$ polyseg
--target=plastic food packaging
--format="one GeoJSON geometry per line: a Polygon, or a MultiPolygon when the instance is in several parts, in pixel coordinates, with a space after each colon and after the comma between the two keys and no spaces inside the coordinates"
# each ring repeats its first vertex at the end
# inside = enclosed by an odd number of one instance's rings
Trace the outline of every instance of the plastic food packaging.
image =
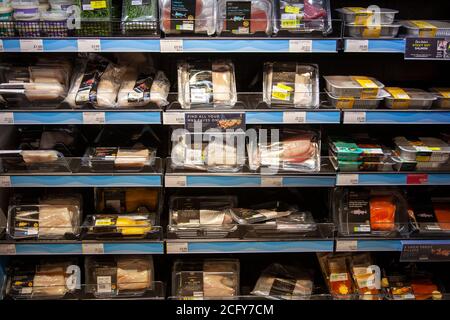
{"type": "Polygon", "coordinates": [[[434,162],[439,163],[442,165],[448,161],[450,156],[450,146],[444,141],[440,139],[432,137],[406,137],[400,136],[393,139],[399,156],[402,160],[420,162],[434,162]]]}
{"type": "Polygon", "coordinates": [[[182,108],[188,109],[197,106],[214,106],[233,107],[237,101],[236,84],[234,66],[232,62],[227,60],[217,60],[209,63],[191,62],[182,62],[178,64],[178,99],[182,108]]]}
{"type": "Polygon", "coordinates": [[[80,268],[75,263],[75,261],[50,261],[48,259],[39,264],[27,264],[19,262],[13,263],[8,276],[6,292],[8,296],[14,299],[60,299],[71,296],[67,295],[74,294],[80,290],[81,276],[80,268]]]}
{"type": "Polygon", "coordinates": [[[320,170],[320,133],[315,131],[284,130],[280,134],[280,141],[273,143],[269,141],[264,143],[250,140],[247,145],[247,150],[250,170],[256,170],[263,168],[270,170],[277,170],[307,172],[320,170]]]}
{"type": "Polygon", "coordinates": [[[148,167],[155,163],[155,159],[156,151],[145,148],[130,148],[108,147],[99,147],[88,150],[88,157],[89,167],[91,167],[93,171],[100,172],[121,171],[136,172],[144,170],[145,167],[148,167]]]}
{"type": "Polygon", "coordinates": [[[217,4],[215,0],[159,0],[159,4],[161,21],[161,30],[167,34],[175,34],[186,33],[199,34],[214,35],[216,28],[216,8],[217,4]]]}
{"type": "Polygon", "coordinates": [[[408,226],[407,204],[404,195],[399,191],[395,189],[375,189],[371,191],[364,189],[353,190],[337,188],[333,193],[333,212],[338,228],[339,234],[343,236],[380,236],[389,237],[408,234],[408,226]]]}
{"type": "Polygon", "coordinates": [[[409,109],[407,108],[427,109],[431,107],[436,98],[433,94],[420,89],[403,88],[395,87],[385,87],[384,90],[388,92],[389,95],[385,98],[386,107],[394,109],[409,109]]]}
{"type": "Polygon", "coordinates": [[[318,257],[329,288],[329,290],[332,296],[339,299],[347,298],[354,293],[354,288],[351,273],[348,264],[347,257],[342,255],[324,255],[318,257]]]}
{"type": "Polygon", "coordinates": [[[290,34],[321,32],[324,35],[330,34],[332,30],[330,4],[328,0],[280,0],[274,3],[276,3],[274,11],[275,20],[274,33],[279,35],[290,34]]]}
{"type": "Polygon", "coordinates": [[[357,291],[360,297],[364,300],[381,300],[381,271],[379,266],[373,264],[370,254],[366,253],[359,253],[351,256],[351,271],[352,275],[355,285],[357,291]]]}
{"type": "Polygon", "coordinates": [[[83,225],[84,232],[83,239],[119,239],[123,238],[128,239],[137,239],[152,238],[150,237],[158,231],[153,228],[149,215],[141,214],[135,214],[131,213],[129,214],[98,214],[87,217],[83,225]]]}
{"type": "Polygon", "coordinates": [[[270,106],[293,106],[299,108],[314,108],[318,107],[320,103],[319,98],[320,89],[319,88],[319,73],[317,65],[309,65],[293,63],[284,63],[275,62],[264,64],[264,77],[263,81],[264,85],[264,101],[270,106]]]}
{"type": "Polygon", "coordinates": [[[96,211],[109,214],[114,213],[151,213],[156,211],[158,206],[158,191],[151,188],[132,188],[129,187],[125,188],[97,188],[95,193],[96,197],[95,201],[96,203],[96,211]]]}
{"type": "Polygon", "coordinates": [[[8,210],[8,215],[9,219],[7,229],[8,234],[11,238],[16,239],[73,239],[79,234],[79,230],[81,215],[81,208],[80,199],[75,197],[66,197],[41,200],[39,204],[21,205],[15,206],[10,206],[8,210]]]}
{"type": "Polygon", "coordinates": [[[122,9],[122,33],[136,35],[154,34],[157,29],[158,20],[157,5],[157,0],[123,0],[122,9]]]}
{"type": "Polygon", "coordinates": [[[446,197],[443,198],[439,197],[430,197],[430,196],[417,193],[412,193],[408,198],[408,203],[409,207],[408,211],[412,225],[415,231],[420,234],[437,234],[437,235],[450,232],[450,199],[446,197]]]}
{"type": "Polygon", "coordinates": [[[350,37],[361,38],[395,38],[399,31],[401,24],[391,24],[369,25],[364,25],[352,23],[349,23],[345,25],[347,33],[350,37]]]}
{"type": "Polygon", "coordinates": [[[3,37],[13,37],[15,34],[14,26],[13,22],[9,22],[13,20],[13,8],[9,6],[0,6],[0,36],[3,37]]]}
{"type": "Polygon", "coordinates": [[[434,102],[434,105],[439,108],[443,108],[446,109],[450,108],[450,88],[431,88],[430,91],[435,95],[436,99],[434,102]]]}
{"type": "Polygon", "coordinates": [[[364,99],[377,98],[380,94],[380,90],[384,88],[384,85],[377,80],[373,78],[365,76],[323,76],[326,81],[326,88],[328,92],[332,95],[336,97],[351,97],[364,99]]]}
{"type": "Polygon", "coordinates": [[[19,19],[39,19],[40,16],[39,11],[39,1],[37,0],[12,0],[11,5],[14,10],[14,17],[16,20],[19,19]]]}
{"type": "Polygon", "coordinates": [[[252,209],[240,208],[233,208],[230,212],[232,218],[236,223],[243,224],[253,224],[263,222],[288,216],[296,211],[296,207],[289,207],[289,205],[282,203],[276,202],[274,203],[263,203],[258,206],[259,208],[252,209]]]}
{"type": "Polygon", "coordinates": [[[378,96],[374,98],[370,98],[366,99],[351,97],[336,97],[326,90],[325,90],[330,104],[333,108],[340,109],[374,109],[378,108],[380,104],[384,99],[387,94],[384,90],[380,90],[380,92],[378,96]]]}
{"type": "Polygon", "coordinates": [[[235,206],[237,201],[236,197],[219,196],[217,197],[171,197],[170,203],[169,224],[168,231],[173,233],[180,238],[196,238],[200,237],[213,238],[220,238],[229,237],[236,229],[235,225],[228,211],[235,206]]]}
{"type": "Polygon", "coordinates": [[[386,25],[394,23],[395,15],[400,11],[391,9],[383,8],[379,8],[379,11],[370,10],[370,8],[356,7],[345,7],[337,9],[346,24],[371,25],[374,21],[378,20],[380,24],[386,25]],[[380,17],[376,17],[377,14],[380,17]]]}
{"type": "Polygon", "coordinates": [[[106,298],[134,296],[143,296],[148,291],[153,289],[154,273],[154,269],[152,256],[135,256],[124,255],[126,256],[108,257],[96,257],[90,256],[85,259],[86,285],[86,292],[92,294],[97,298],[106,298]]]}
{"type": "Polygon", "coordinates": [[[401,25],[406,29],[406,36],[411,37],[446,37],[450,36],[450,23],[445,21],[427,20],[404,20],[400,21],[401,25]]]}
{"type": "Polygon", "coordinates": [[[120,88],[121,83],[121,79],[125,71],[124,67],[118,67],[110,63],[101,76],[100,80],[96,88],[96,100],[93,104],[94,107],[103,108],[111,108],[115,107],[116,103],[117,96],[120,88]]]}
{"type": "Polygon", "coordinates": [[[80,6],[81,12],[81,28],[75,30],[77,36],[110,36],[112,33],[112,27],[111,23],[113,15],[113,8],[112,1],[110,0],[101,1],[97,2],[96,0],[76,0],[76,5],[80,6]]]}
{"type": "Polygon", "coordinates": [[[46,11],[41,14],[42,24],[42,32],[44,36],[49,37],[68,37],[68,15],[66,11],[46,11]]]}
{"type": "Polygon", "coordinates": [[[265,269],[260,276],[254,288],[250,294],[258,296],[280,297],[284,299],[308,299],[311,295],[313,291],[313,279],[310,273],[293,266],[286,266],[276,263],[274,263],[265,269]]]}
{"type": "Polygon", "coordinates": [[[76,0],[49,0],[49,2],[51,10],[58,11],[66,11],[68,8],[76,3],[76,0]]]}
{"type": "Polygon", "coordinates": [[[217,35],[224,35],[264,35],[271,36],[273,27],[272,25],[273,9],[273,5],[271,1],[267,0],[218,0],[217,23],[217,35]]]}
{"type": "Polygon", "coordinates": [[[202,299],[203,297],[210,298],[235,297],[239,295],[239,261],[234,259],[207,259],[203,261],[183,261],[179,260],[174,263],[172,274],[172,295],[175,297],[189,297],[202,299]]]}

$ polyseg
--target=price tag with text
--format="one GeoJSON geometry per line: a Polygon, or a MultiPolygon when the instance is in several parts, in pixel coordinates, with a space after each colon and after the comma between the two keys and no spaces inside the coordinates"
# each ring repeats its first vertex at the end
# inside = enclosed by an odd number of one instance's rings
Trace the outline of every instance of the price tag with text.
{"type": "Polygon", "coordinates": [[[178,53],[183,52],[183,40],[179,39],[173,39],[175,40],[167,39],[161,39],[160,42],[160,50],[161,52],[172,53],[178,53]]]}
{"type": "Polygon", "coordinates": [[[261,186],[264,187],[282,187],[283,185],[283,177],[269,176],[262,176],[261,179],[261,186]]]}
{"type": "Polygon", "coordinates": [[[186,187],[187,183],[187,177],[185,176],[165,176],[165,187],[186,187]]]}
{"type": "Polygon", "coordinates": [[[170,125],[178,125],[176,124],[184,125],[185,123],[185,115],[184,113],[174,112],[164,112],[163,115],[163,124],[170,125]]]}
{"type": "Polygon", "coordinates": [[[16,249],[15,244],[0,244],[0,255],[15,255],[16,253],[16,249]]]}
{"type": "Polygon", "coordinates": [[[41,39],[21,39],[20,42],[20,48],[21,52],[42,52],[44,51],[43,40],[41,39]]]}
{"type": "Polygon", "coordinates": [[[101,50],[101,43],[100,39],[78,39],[78,52],[100,52],[101,50]]]}
{"type": "Polygon", "coordinates": [[[338,174],[336,178],[336,185],[340,186],[357,185],[358,185],[359,181],[359,175],[357,174],[338,174]]]}
{"type": "Polygon", "coordinates": [[[346,39],[346,44],[345,51],[348,52],[368,52],[369,50],[369,40],[358,40],[348,39],[347,41],[346,39]]]}
{"type": "Polygon", "coordinates": [[[4,52],[4,49],[3,40],[0,40],[0,52],[4,52]]]}
{"type": "Polygon", "coordinates": [[[366,112],[359,112],[348,111],[344,112],[344,117],[343,122],[348,124],[365,123],[366,121],[366,112]]]}
{"type": "Polygon", "coordinates": [[[0,176],[0,187],[5,188],[13,187],[12,186],[11,181],[11,177],[9,176],[0,176]]]}
{"type": "Polygon", "coordinates": [[[82,253],[85,254],[104,254],[104,244],[102,243],[82,243],[82,253]]]}
{"type": "Polygon", "coordinates": [[[105,124],[106,120],[105,119],[105,113],[103,112],[83,112],[83,124],[105,124]]]}
{"type": "Polygon", "coordinates": [[[357,251],[358,249],[358,244],[357,240],[337,240],[336,243],[336,251],[345,252],[357,251]]]}
{"type": "Polygon", "coordinates": [[[11,112],[1,112],[0,115],[0,124],[7,125],[14,124],[14,114],[11,112]]]}
{"type": "Polygon", "coordinates": [[[188,251],[188,243],[184,242],[167,242],[167,253],[187,253],[188,251]]]}
{"type": "Polygon", "coordinates": [[[305,123],[306,121],[306,112],[283,112],[283,123],[291,124],[292,123],[305,123]]]}
{"type": "Polygon", "coordinates": [[[408,185],[424,185],[428,184],[428,174],[408,174],[407,177],[407,181],[406,181],[408,185]]]}
{"type": "Polygon", "coordinates": [[[307,52],[312,52],[312,40],[289,40],[289,52],[304,52],[309,53],[307,52]]]}

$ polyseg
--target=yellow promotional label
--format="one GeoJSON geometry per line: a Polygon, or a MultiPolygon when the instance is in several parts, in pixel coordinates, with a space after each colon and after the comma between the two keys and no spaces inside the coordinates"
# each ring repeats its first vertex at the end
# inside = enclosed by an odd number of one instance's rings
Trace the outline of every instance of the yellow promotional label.
{"type": "Polygon", "coordinates": [[[363,33],[362,33],[364,38],[379,38],[381,34],[381,26],[367,26],[363,28],[363,33]]]}
{"type": "Polygon", "coordinates": [[[376,98],[378,94],[379,89],[377,84],[373,81],[370,79],[366,77],[352,77],[352,79],[358,83],[362,88],[361,97],[363,99],[376,98]]]}
{"type": "Polygon", "coordinates": [[[300,13],[300,9],[299,7],[291,6],[286,6],[285,8],[285,12],[288,13],[294,14],[298,14],[300,13]]]}
{"type": "Polygon", "coordinates": [[[91,1],[91,8],[94,9],[103,9],[107,8],[106,0],[97,0],[95,1],[91,1]]]}
{"type": "Polygon", "coordinates": [[[432,151],[440,151],[443,150],[439,147],[430,147],[428,148],[432,151]]]}
{"type": "Polygon", "coordinates": [[[279,100],[289,101],[290,99],[291,93],[293,90],[293,88],[282,83],[279,83],[275,86],[273,86],[272,93],[272,98],[279,100]]]}
{"type": "Polygon", "coordinates": [[[99,219],[95,221],[95,226],[107,226],[114,225],[114,221],[113,223],[112,219],[99,219]]]}
{"type": "Polygon", "coordinates": [[[420,155],[416,156],[416,161],[421,162],[429,162],[430,160],[430,156],[423,155],[420,155]]]}
{"type": "Polygon", "coordinates": [[[293,88],[282,83],[278,83],[276,87],[279,89],[287,91],[293,91],[293,88]]]}
{"type": "Polygon", "coordinates": [[[296,28],[298,24],[297,20],[293,19],[294,20],[282,20],[281,23],[281,27],[284,28],[296,28]]]}
{"type": "Polygon", "coordinates": [[[371,21],[373,16],[373,12],[369,11],[366,9],[362,7],[346,7],[346,9],[355,13],[355,18],[354,23],[357,25],[366,25],[370,24],[371,21]]]}
{"type": "Polygon", "coordinates": [[[385,90],[389,93],[390,93],[394,100],[393,103],[392,107],[395,108],[408,108],[410,105],[410,97],[402,88],[396,87],[386,87],[385,90]]]}
{"type": "Polygon", "coordinates": [[[352,97],[339,97],[337,103],[336,102],[336,107],[340,109],[349,109],[353,108],[355,99],[352,97]]]}
{"type": "Polygon", "coordinates": [[[434,25],[428,22],[421,20],[411,20],[410,22],[419,28],[419,37],[435,37],[437,31],[437,27],[434,25]]]}

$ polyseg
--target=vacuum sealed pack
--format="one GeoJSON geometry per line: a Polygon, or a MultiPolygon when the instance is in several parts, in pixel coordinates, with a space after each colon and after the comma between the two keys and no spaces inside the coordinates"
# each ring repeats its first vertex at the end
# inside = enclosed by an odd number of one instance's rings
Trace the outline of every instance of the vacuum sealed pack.
{"type": "Polygon", "coordinates": [[[234,66],[232,62],[228,60],[217,60],[210,62],[180,62],[178,65],[178,99],[182,108],[189,109],[198,106],[207,106],[233,107],[237,101],[236,84],[234,66]]]}
{"type": "Polygon", "coordinates": [[[131,148],[109,147],[97,147],[88,150],[86,156],[88,158],[89,166],[94,172],[109,172],[113,171],[130,172],[136,172],[143,171],[147,167],[153,165],[155,161],[156,150],[144,148],[131,148]]]}
{"type": "Polygon", "coordinates": [[[239,261],[234,259],[207,259],[195,261],[183,261],[179,260],[175,262],[172,271],[172,296],[196,299],[211,298],[231,298],[239,295],[239,276],[240,268],[239,261]]]}
{"type": "Polygon", "coordinates": [[[217,35],[231,35],[236,36],[243,35],[249,36],[253,35],[270,36],[272,33],[273,27],[272,23],[273,19],[273,2],[268,0],[218,0],[217,19],[217,35]]]}
{"type": "Polygon", "coordinates": [[[408,193],[408,211],[414,234],[419,235],[438,235],[450,232],[450,198],[444,197],[434,196],[425,192],[416,192],[412,191],[408,193]]]}
{"type": "Polygon", "coordinates": [[[152,226],[151,216],[147,214],[129,213],[131,214],[96,214],[87,216],[83,225],[83,239],[139,239],[152,238],[156,237],[159,230],[155,229],[153,225],[152,226]]]}
{"type": "Polygon", "coordinates": [[[275,28],[274,33],[276,34],[283,35],[307,33],[320,33],[324,35],[331,33],[332,29],[330,4],[328,0],[277,0],[275,3],[275,28]]]}
{"type": "Polygon", "coordinates": [[[90,256],[85,259],[86,294],[91,294],[97,298],[134,297],[145,296],[146,292],[153,290],[154,274],[154,269],[152,256],[145,256],[123,255],[125,256],[107,257],[103,256],[99,257],[90,256]]]}
{"type": "Polygon", "coordinates": [[[317,65],[310,65],[294,63],[287,63],[276,62],[272,63],[266,63],[264,66],[263,92],[264,102],[271,106],[306,108],[314,108],[318,107],[320,103],[319,98],[320,91],[319,86],[319,74],[317,65]]]}
{"type": "Polygon", "coordinates": [[[193,34],[214,35],[216,28],[216,0],[159,0],[161,23],[161,30],[167,34],[193,34]]]}

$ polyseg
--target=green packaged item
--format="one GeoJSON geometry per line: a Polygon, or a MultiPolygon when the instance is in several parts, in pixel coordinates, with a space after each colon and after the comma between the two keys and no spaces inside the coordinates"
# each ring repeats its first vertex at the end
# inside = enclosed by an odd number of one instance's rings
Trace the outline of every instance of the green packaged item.
{"type": "Polygon", "coordinates": [[[374,162],[379,162],[386,158],[386,150],[376,141],[372,139],[368,138],[355,139],[346,137],[344,138],[339,138],[335,137],[331,138],[330,147],[330,151],[332,156],[336,157],[340,161],[351,161],[374,162]]]}
{"type": "Polygon", "coordinates": [[[112,27],[111,23],[112,17],[112,5],[111,0],[77,0],[77,5],[79,5],[81,9],[81,28],[77,30],[77,36],[110,36],[112,33],[112,27]]]}
{"type": "Polygon", "coordinates": [[[156,0],[123,0],[122,15],[122,34],[128,34],[130,33],[135,34],[154,34],[157,28],[157,5],[156,0]]]}

